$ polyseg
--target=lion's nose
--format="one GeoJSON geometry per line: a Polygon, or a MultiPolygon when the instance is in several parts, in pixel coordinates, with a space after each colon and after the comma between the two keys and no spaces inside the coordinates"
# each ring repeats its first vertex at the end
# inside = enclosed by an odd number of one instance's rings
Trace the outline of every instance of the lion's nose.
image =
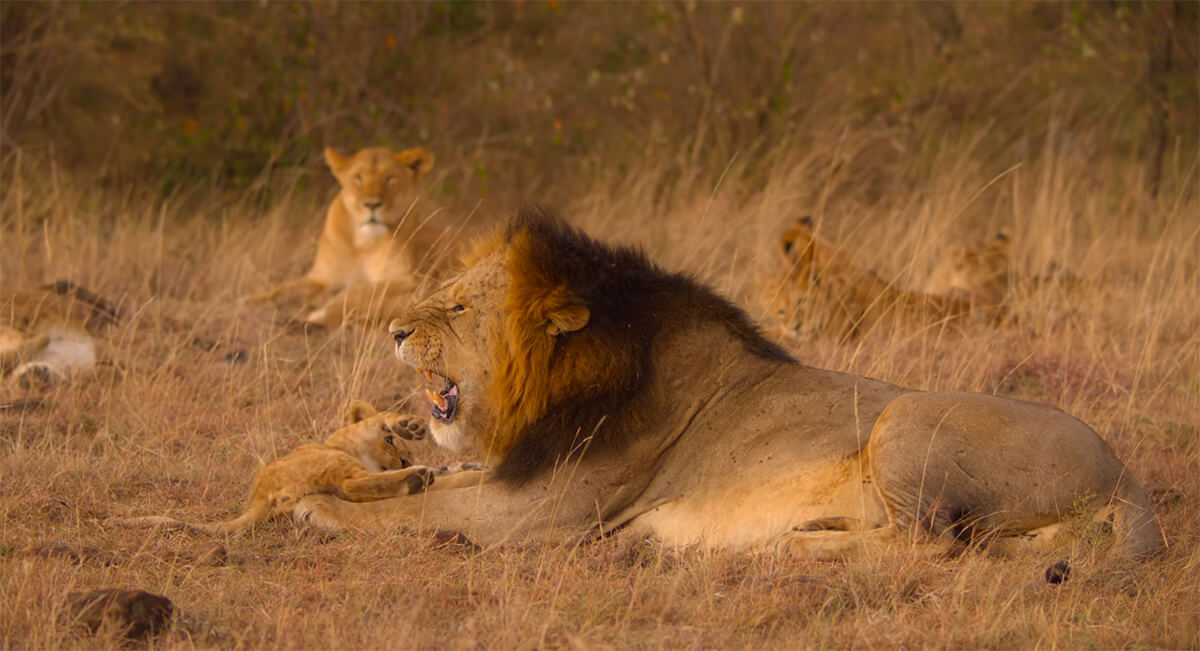
{"type": "Polygon", "coordinates": [[[371,211],[375,211],[383,205],[383,201],[374,199],[372,200],[367,200],[363,202],[363,205],[371,211]]]}

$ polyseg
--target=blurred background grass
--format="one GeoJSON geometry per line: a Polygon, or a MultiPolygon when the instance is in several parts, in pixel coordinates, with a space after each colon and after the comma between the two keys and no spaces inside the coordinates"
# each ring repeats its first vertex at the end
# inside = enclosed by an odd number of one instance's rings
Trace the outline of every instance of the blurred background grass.
{"type": "Polygon", "coordinates": [[[823,206],[843,196],[870,206],[927,177],[951,142],[957,156],[994,174],[1058,148],[1095,162],[1098,170],[1137,164],[1140,175],[1098,175],[1095,182],[1136,203],[1121,206],[1154,230],[1153,210],[1139,210],[1136,201],[1193,191],[1200,116],[1200,5],[1190,2],[1035,3],[570,3],[517,2],[342,3],[4,3],[0,8],[0,133],[5,177],[12,178],[15,165],[48,165],[99,191],[177,197],[198,190],[268,205],[283,192],[329,191],[333,184],[318,155],[326,144],[349,152],[367,145],[426,146],[438,153],[440,169],[430,193],[446,207],[467,210],[485,196],[563,204],[589,185],[653,166],[662,195],[725,175],[752,189],[804,150],[831,152],[819,166],[834,181],[805,203],[823,206]]]}

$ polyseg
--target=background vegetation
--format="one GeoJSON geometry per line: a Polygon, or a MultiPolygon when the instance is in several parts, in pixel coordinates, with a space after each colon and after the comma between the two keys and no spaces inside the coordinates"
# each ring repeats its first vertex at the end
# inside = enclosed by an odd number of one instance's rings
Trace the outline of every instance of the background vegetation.
{"type": "Polygon", "coordinates": [[[301,171],[305,186],[329,187],[317,153],[327,144],[351,150],[370,144],[426,145],[447,162],[439,193],[469,203],[503,188],[557,202],[577,194],[574,184],[630,171],[650,161],[684,180],[710,179],[732,164],[740,174],[762,178],[791,154],[822,140],[871,133],[868,146],[844,149],[830,167],[854,182],[855,194],[871,198],[920,176],[951,141],[972,139],[971,159],[1003,169],[1061,143],[1092,159],[1141,160],[1147,169],[1120,189],[1176,184],[1197,144],[1198,9],[1194,3],[1005,3],[980,7],[947,3],[786,4],[622,3],[577,6],[552,2],[312,3],[6,3],[2,10],[3,150],[54,162],[103,187],[123,189],[134,182],[165,194],[200,180],[228,190],[258,189],[301,171]]]}
{"type": "MultiPolygon", "coordinates": [[[[58,618],[66,591],[113,585],[163,593],[212,629],[161,641],[170,647],[619,646],[791,647],[812,646],[1200,646],[1200,430],[1200,196],[1200,11],[1195,3],[646,4],[261,2],[257,3],[0,3],[0,285],[25,287],[66,277],[120,303],[125,319],[108,334],[122,370],[53,389],[41,407],[0,412],[0,649],[106,645],[111,641],[73,638],[58,618]],[[981,390],[1056,404],[1094,425],[1154,495],[1170,549],[1159,558],[1131,568],[1107,557],[1100,531],[1043,556],[999,560],[977,552],[931,564],[898,552],[850,564],[659,548],[649,541],[620,539],[579,549],[497,548],[466,556],[417,534],[315,536],[279,522],[242,540],[106,529],[104,516],[165,512],[205,521],[232,514],[259,464],[330,430],[348,397],[424,410],[415,379],[389,356],[385,335],[352,329],[304,334],[283,316],[238,300],[304,269],[334,184],[318,155],[325,144],[351,150],[374,144],[429,147],[439,164],[420,190],[418,208],[449,226],[500,220],[522,201],[541,201],[602,237],[638,243],[669,268],[691,270],[774,326],[761,301],[779,288],[773,241],[795,216],[813,214],[823,233],[900,286],[918,287],[949,243],[982,240],[1002,227],[1014,234],[1013,271],[1029,277],[1068,267],[1081,282],[1074,290],[1048,283],[1012,301],[1016,324],[964,333],[877,331],[849,344],[783,339],[801,361],[922,388],[981,390]],[[1070,582],[1048,586],[1041,571],[1060,557],[1076,568],[1070,582]]],[[[0,402],[30,397],[23,388],[4,385],[0,402]]]]}

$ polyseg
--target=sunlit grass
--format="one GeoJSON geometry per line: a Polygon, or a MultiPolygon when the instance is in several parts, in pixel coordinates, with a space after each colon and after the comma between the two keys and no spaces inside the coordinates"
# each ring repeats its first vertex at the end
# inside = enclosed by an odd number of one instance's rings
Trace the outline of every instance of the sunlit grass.
{"type": "MultiPolygon", "coordinates": [[[[966,141],[917,181],[866,202],[828,168],[832,155],[868,133],[785,154],[768,178],[747,179],[736,159],[714,178],[672,179],[655,162],[578,187],[554,209],[600,237],[641,245],[666,268],[691,271],[772,325],[761,303],[763,278],[779,271],[772,241],[795,216],[808,213],[881,275],[917,288],[949,242],[979,240],[1003,226],[1014,232],[1014,272],[1033,277],[1056,265],[1076,274],[1078,288],[1041,284],[1012,298],[1013,325],[948,331],[877,331],[850,342],[783,340],[803,363],[870,375],[915,388],[992,392],[1056,404],[1095,426],[1154,495],[1169,547],[1161,557],[1136,566],[1123,565],[1085,538],[1052,554],[1000,559],[976,552],[931,563],[901,550],[853,563],[820,563],[700,550],[672,550],[625,536],[581,548],[494,548],[469,556],[420,534],[367,535],[350,532],[329,541],[281,521],[225,543],[228,559],[213,563],[209,537],[107,529],[98,522],[108,516],[166,513],[200,521],[234,514],[260,464],[328,431],[351,396],[388,408],[413,402],[418,378],[392,358],[386,333],[351,329],[305,334],[269,308],[239,301],[304,268],[311,257],[323,200],[295,192],[263,213],[248,202],[192,197],[175,201],[101,194],[26,163],[9,165],[0,206],[0,285],[21,287],[68,277],[119,303],[124,319],[108,333],[120,371],[52,390],[52,408],[0,416],[0,646],[29,648],[111,644],[71,639],[54,618],[66,591],[106,586],[139,587],[168,597],[221,632],[216,638],[173,636],[169,648],[229,644],[250,647],[829,647],[1195,646],[1200,643],[1200,518],[1200,431],[1200,270],[1195,177],[1174,196],[1137,201],[1088,180],[1131,174],[1064,153],[992,168],[971,159],[966,141]],[[1073,578],[1059,587],[1044,583],[1044,568],[1059,557],[1072,560],[1073,578]],[[84,561],[21,552],[22,547],[49,542],[77,549],[84,561]],[[244,364],[224,361],[235,351],[247,352],[244,364]]],[[[480,227],[502,218],[526,197],[515,188],[478,205],[480,227]]],[[[424,196],[420,205],[454,228],[465,218],[424,196]]],[[[20,397],[21,390],[7,385],[0,398],[20,397]]]]}

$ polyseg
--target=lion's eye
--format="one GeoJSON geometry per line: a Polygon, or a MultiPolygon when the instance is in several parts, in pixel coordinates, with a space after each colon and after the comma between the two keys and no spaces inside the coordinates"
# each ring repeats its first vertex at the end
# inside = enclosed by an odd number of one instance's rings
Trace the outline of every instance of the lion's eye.
{"type": "Polygon", "coordinates": [[[465,311],[466,307],[461,304],[455,304],[451,309],[452,312],[459,313],[465,311]]]}
{"type": "Polygon", "coordinates": [[[363,176],[362,178],[361,174],[356,174],[353,178],[354,183],[357,184],[361,185],[363,181],[363,176]]]}
{"type": "Polygon", "coordinates": [[[395,447],[395,442],[394,437],[389,435],[384,438],[384,443],[391,447],[395,447]]]}

